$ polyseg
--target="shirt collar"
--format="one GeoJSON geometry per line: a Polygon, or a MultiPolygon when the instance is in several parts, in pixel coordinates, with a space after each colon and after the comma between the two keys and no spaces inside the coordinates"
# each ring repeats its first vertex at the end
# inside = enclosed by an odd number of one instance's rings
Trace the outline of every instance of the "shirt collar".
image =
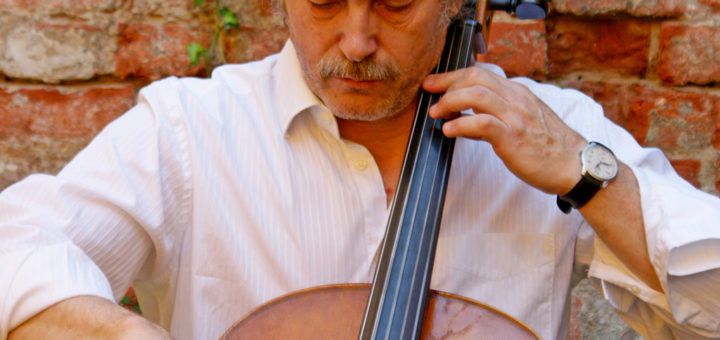
{"type": "Polygon", "coordinates": [[[308,86],[303,76],[303,73],[292,42],[289,39],[280,53],[276,64],[273,71],[276,92],[277,106],[279,113],[280,122],[286,135],[288,134],[288,130],[295,117],[301,113],[307,111],[316,110],[321,107],[324,107],[321,101],[311,90],[308,86]]]}

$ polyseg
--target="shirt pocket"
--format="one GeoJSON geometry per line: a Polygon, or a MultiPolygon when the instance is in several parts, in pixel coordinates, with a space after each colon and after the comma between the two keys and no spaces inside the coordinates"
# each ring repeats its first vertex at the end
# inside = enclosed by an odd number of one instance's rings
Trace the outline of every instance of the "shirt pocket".
{"type": "Polygon", "coordinates": [[[553,285],[555,262],[554,235],[535,233],[489,233],[452,236],[443,236],[439,237],[431,285],[432,289],[458,294],[495,307],[524,323],[546,338],[551,334],[552,316],[553,285]]]}

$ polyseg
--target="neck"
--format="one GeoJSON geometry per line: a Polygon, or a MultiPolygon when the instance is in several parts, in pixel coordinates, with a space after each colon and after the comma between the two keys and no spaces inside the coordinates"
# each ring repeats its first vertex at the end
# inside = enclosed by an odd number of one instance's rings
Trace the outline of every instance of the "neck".
{"type": "Polygon", "coordinates": [[[338,125],[341,137],[364,146],[369,150],[378,165],[383,180],[388,206],[391,202],[397,185],[403,161],[417,102],[413,101],[409,106],[393,116],[374,121],[366,121],[338,119],[338,125]]]}

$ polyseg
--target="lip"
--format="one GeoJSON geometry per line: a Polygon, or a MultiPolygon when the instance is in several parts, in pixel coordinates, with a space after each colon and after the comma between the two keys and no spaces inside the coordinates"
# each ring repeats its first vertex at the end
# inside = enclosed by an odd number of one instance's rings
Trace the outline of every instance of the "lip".
{"type": "Polygon", "coordinates": [[[381,82],[381,80],[360,80],[348,78],[334,78],[336,79],[345,85],[349,87],[356,88],[361,88],[366,89],[371,87],[381,82]]]}

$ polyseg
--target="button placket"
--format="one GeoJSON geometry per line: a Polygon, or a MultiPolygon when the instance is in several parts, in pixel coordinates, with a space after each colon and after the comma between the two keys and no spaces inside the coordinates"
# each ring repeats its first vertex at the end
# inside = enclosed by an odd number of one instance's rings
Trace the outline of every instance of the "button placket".
{"type": "Polygon", "coordinates": [[[374,273],[375,264],[373,258],[384,235],[388,217],[385,192],[380,172],[372,156],[366,148],[358,144],[346,141],[346,158],[348,161],[348,167],[351,172],[362,202],[362,206],[365,226],[364,230],[368,256],[367,261],[370,279],[374,273]]]}

